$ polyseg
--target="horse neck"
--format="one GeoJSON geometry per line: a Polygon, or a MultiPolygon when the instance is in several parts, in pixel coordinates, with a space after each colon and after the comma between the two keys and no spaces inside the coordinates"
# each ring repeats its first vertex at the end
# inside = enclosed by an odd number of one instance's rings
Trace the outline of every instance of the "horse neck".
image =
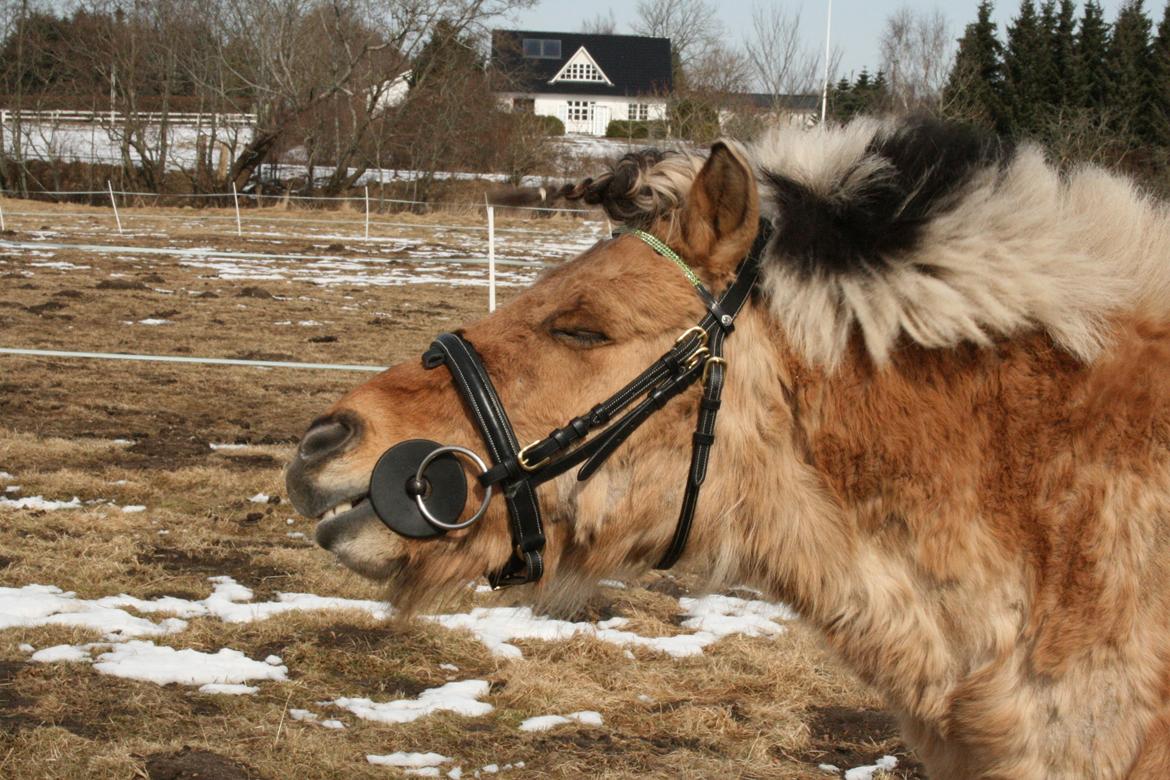
{"type": "Polygon", "coordinates": [[[896,519],[899,510],[872,496],[872,507],[841,486],[851,468],[864,468],[865,430],[841,436],[841,426],[855,426],[868,411],[860,407],[850,419],[830,419],[840,408],[825,400],[844,393],[853,401],[868,392],[854,367],[840,367],[832,372],[812,368],[794,355],[767,316],[747,315],[728,344],[729,374],[701,515],[692,544],[717,583],[749,583],[792,605],[865,678],[912,712],[923,713],[939,705],[938,690],[924,681],[943,679],[955,664],[954,654],[943,639],[946,617],[920,596],[914,545],[882,537],[885,532],[862,519],[887,512],[896,519]],[[830,462],[822,462],[824,446],[840,438],[841,454],[830,462]],[[886,660],[881,666],[871,662],[878,656],[886,660]]]}

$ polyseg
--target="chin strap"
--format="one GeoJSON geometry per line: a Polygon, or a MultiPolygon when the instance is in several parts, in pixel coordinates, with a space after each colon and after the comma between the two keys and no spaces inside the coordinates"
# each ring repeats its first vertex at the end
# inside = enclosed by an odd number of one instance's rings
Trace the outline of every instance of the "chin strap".
{"type": "Polygon", "coordinates": [[[684,552],[707,470],[727,368],[722,346],[758,281],[760,259],[772,232],[770,223],[761,219],[759,232],[748,255],[741,263],[731,284],[717,300],[678,254],[648,232],[628,231],[682,269],[708,310],[702,321],[682,334],[669,351],[614,395],[540,440],[521,448],[490,378],[475,348],[459,334],[442,333],[423,356],[423,365],[429,369],[447,365],[456,388],[470,410],[494,464],[478,477],[482,485],[501,487],[507,504],[513,551],[504,568],[488,575],[494,588],[539,580],[543,573],[542,551],[546,542],[535,487],[580,465],[577,480],[587,480],[655,411],[698,381],[703,387],[683,502],[673,538],[656,568],[669,569],[684,552]],[[573,448],[593,431],[608,425],[587,441],[573,448]]]}

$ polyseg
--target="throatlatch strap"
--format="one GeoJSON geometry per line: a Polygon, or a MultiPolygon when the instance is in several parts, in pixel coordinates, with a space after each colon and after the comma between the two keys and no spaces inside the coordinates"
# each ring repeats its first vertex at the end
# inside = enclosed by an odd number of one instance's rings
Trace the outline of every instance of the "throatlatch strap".
{"type": "MultiPolygon", "coordinates": [[[[424,357],[424,365],[431,369],[441,363],[448,367],[457,389],[472,413],[495,465],[515,460],[520,450],[510,421],[477,352],[467,340],[455,333],[444,333],[437,337],[424,357]]],[[[545,543],[540,511],[534,487],[526,480],[511,485],[504,491],[512,533],[513,549],[510,559],[501,570],[488,574],[492,588],[540,580],[543,573],[542,551],[545,543]]]]}
{"type": "Polygon", "coordinates": [[[709,348],[712,356],[705,368],[705,378],[698,416],[698,423],[692,438],[692,458],[679,517],[671,543],[655,568],[661,570],[672,568],[684,552],[690,533],[702,485],[706,477],[710,451],[715,439],[715,425],[725,379],[726,365],[722,358],[722,346],[724,331],[718,330],[712,336],[709,348]]]}
{"type": "Polygon", "coordinates": [[[735,319],[750,296],[759,274],[759,261],[772,235],[771,222],[761,220],[759,230],[749,253],[739,267],[735,280],[719,301],[725,310],[718,315],[720,327],[711,330],[708,345],[710,355],[704,369],[703,394],[700,401],[697,426],[692,438],[692,457],[682,505],[672,540],[655,569],[670,569],[683,554],[689,537],[702,486],[706,478],[711,448],[715,441],[715,427],[725,381],[727,364],[723,357],[723,343],[735,319]]]}

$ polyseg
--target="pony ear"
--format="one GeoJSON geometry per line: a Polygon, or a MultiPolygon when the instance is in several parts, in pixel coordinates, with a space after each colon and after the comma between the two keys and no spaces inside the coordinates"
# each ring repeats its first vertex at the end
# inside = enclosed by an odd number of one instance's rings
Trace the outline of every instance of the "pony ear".
{"type": "Polygon", "coordinates": [[[759,213],[759,198],[756,180],[750,165],[743,155],[721,140],[712,146],[708,159],[694,179],[681,216],[681,238],[684,245],[683,256],[690,262],[714,275],[730,273],[749,250],[757,232],[759,213]]]}

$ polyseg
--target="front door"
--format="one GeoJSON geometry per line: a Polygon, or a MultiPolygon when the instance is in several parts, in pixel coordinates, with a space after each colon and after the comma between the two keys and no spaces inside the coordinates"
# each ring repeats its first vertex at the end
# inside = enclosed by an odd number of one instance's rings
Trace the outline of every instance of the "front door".
{"type": "Polygon", "coordinates": [[[585,100],[568,100],[566,104],[562,107],[564,124],[566,133],[599,136],[605,135],[610,117],[610,110],[608,105],[598,105],[595,101],[585,100]]]}

